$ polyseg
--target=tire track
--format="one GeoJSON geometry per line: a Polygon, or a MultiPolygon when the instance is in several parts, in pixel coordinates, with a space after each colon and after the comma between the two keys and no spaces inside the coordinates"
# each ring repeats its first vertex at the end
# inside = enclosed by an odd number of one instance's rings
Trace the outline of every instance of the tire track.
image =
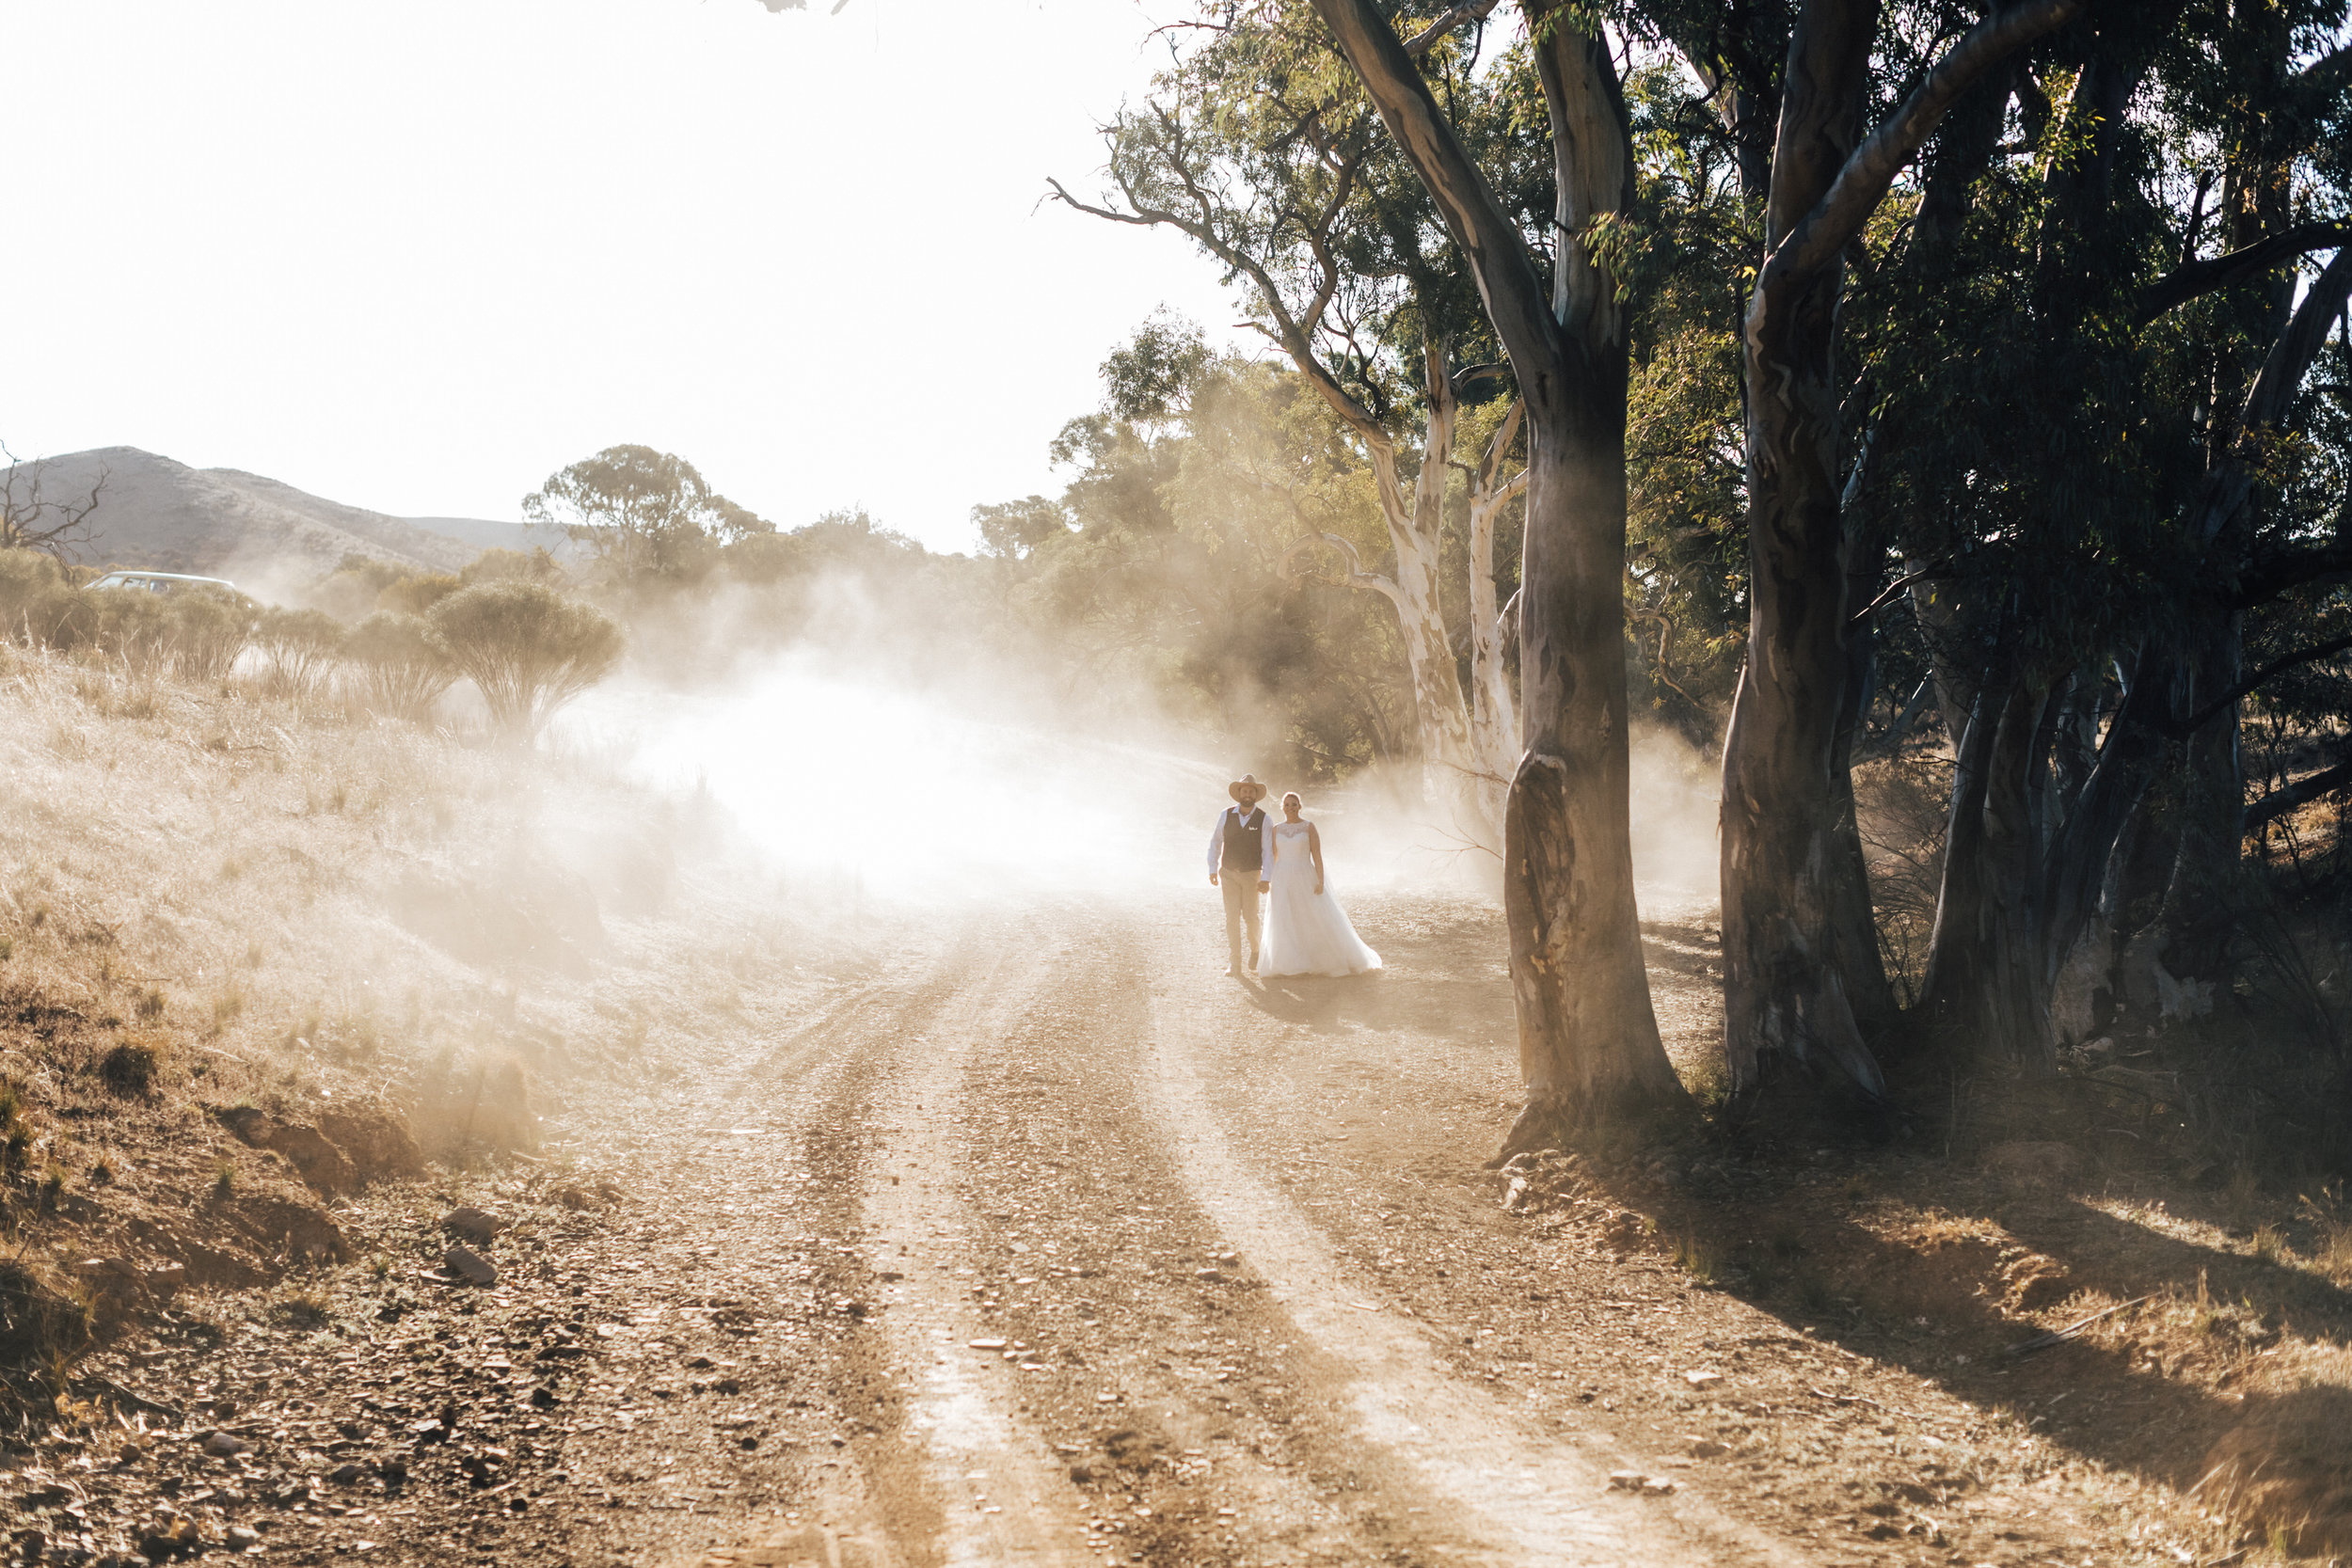
{"type": "Polygon", "coordinates": [[[1425,1564],[1448,1560],[1421,1519],[1436,1502],[1410,1479],[1367,1469],[1354,1433],[1329,1420],[1327,1392],[1345,1370],[1298,1340],[1297,1327],[1230,1258],[1213,1218],[1187,1199],[1177,1149],[1139,1085],[1146,1070],[1146,934],[1135,920],[1089,910],[1040,918],[1007,960],[1040,975],[1009,1008],[997,1008],[964,1059],[953,1153],[969,1229],[953,1229],[973,1305],[959,1301],[949,1356],[972,1356],[960,1334],[1005,1345],[1007,1363],[974,1359],[964,1386],[993,1383],[1062,1458],[1077,1460],[1057,1496],[1085,1513],[1093,1544],[1111,1562],[1425,1564]]]}
{"type": "Polygon", "coordinates": [[[1565,1562],[1717,1563],[1737,1559],[1793,1563],[1800,1560],[1761,1533],[1726,1519],[1703,1500],[1679,1497],[1665,1503],[1609,1495],[1607,1473],[1624,1461],[1566,1449],[1524,1423],[1485,1391],[1467,1386],[1440,1367],[1422,1330],[1383,1301],[1377,1285],[1356,1277],[1314,1223],[1272,1186],[1254,1176],[1224,1134],[1200,1071],[1208,1030],[1263,1023],[1237,1002],[1216,1006],[1213,965],[1197,957],[1164,958],[1150,977],[1149,1092],[1182,1152],[1176,1163],[1195,1201],[1209,1213],[1302,1332],[1345,1370],[1339,1392],[1362,1440],[1448,1503],[1454,1553],[1499,1564],[1555,1565],[1565,1562]]]}
{"type": "Polygon", "coordinates": [[[867,1264],[887,1303],[877,1349],[905,1390],[897,1436],[905,1451],[876,1466],[884,1511],[911,1561],[946,1564],[1016,1563],[1068,1568],[1091,1560],[1064,1480],[1047,1449],[971,1370],[964,1342],[981,1332],[958,1298],[942,1255],[973,1221],[958,1192],[958,1156],[950,1109],[962,1095],[971,1056],[1009,1025],[1047,978],[1039,966],[1011,967],[1001,935],[983,957],[958,958],[956,993],[917,1031],[901,1028],[888,1096],[897,1108],[870,1152],[862,1198],[862,1243],[867,1264]]]}

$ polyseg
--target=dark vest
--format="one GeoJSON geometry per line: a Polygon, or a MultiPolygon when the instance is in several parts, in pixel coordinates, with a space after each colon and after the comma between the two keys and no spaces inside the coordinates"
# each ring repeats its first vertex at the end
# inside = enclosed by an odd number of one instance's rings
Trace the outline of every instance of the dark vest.
{"type": "Polygon", "coordinates": [[[1264,818],[1263,810],[1254,807],[1245,816],[1236,810],[1228,810],[1224,819],[1221,863],[1224,867],[1244,870],[1263,870],[1263,841],[1261,836],[1264,818]]]}

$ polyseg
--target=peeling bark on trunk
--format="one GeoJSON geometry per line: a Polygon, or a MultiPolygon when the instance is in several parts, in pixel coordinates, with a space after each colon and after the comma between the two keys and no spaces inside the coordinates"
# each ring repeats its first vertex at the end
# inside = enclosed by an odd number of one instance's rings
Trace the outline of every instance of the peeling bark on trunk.
{"type": "Polygon", "coordinates": [[[1440,598],[1444,489],[1458,415],[1443,343],[1433,339],[1424,344],[1424,393],[1429,410],[1417,478],[1409,503],[1395,482],[1393,451],[1385,456],[1391,477],[1382,486],[1383,506],[1395,562],[1396,602],[1424,749],[1424,772],[1434,800],[1452,809],[1457,830],[1474,842],[1494,847],[1498,821],[1481,786],[1485,762],[1473,741],[1470,708],[1465,700],[1440,598]]]}
{"type": "Polygon", "coordinates": [[[1309,377],[1364,445],[1394,559],[1392,576],[1365,572],[1351,545],[1338,535],[1311,535],[1300,545],[1329,545],[1347,560],[1349,584],[1383,594],[1395,610],[1407,663],[1426,785],[1434,799],[1450,809],[1455,830],[1473,843],[1494,849],[1500,843],[1499,791],[1486,757],[1474,737],[1470,705],[1464,696],[1440,601],[1444,487],[1458,410],[1451,387],[1444,345],[1433,340],[1424,346],[1424,388],[1429,410],[1418,475],[1409,498],[1402,482],[1394,441],[1382,427],[1327,378],[1309,377]]]}
{"type": "Polygon", "coordinates": [[[1623,614],[1627,338],[1613,283],[1581,244],[1590,219],[1621,208],[1629,195],[1631,157],[1625,109],[1607,47],[1539,0],[1528,6],[1551,125],[1557,179],[1559,253],[1549,295],[1518,227],[1466,151],[1402,45],[1372,0],[1313,1],[1470,262],[1525,401],[1530,450],[1518,629],[1524,754],[1513,781],[1504,822],[1506,902],[1522,1073],[1529,1099],[1505,1149],[1544,1147],[1583,1124],[1685,1101],[1659,1037],[1641,949],[1630,852],[1623,614]]]}
{"type": "MultiPolygon", "coordinates": [[[[1751,302],[1745,330],[1751,616],[1749,650],[1725,742],[1722,798],[1722,887],[1726,999],[1725,1058],[1734,1089],[1753,1088],[1773,1062],[1834,1065],[1872,1096],[1883,1090],[1879,1067],[1861,1037],[1842,962],[1849,874],[1859,850],[1845,844],[1834,760],[1848,676],[1848,571],[1836,450],[1841,395],[1834,356],[1844,270],[1834,253],[1826,265],[1765,274],[1751,302]]],[[[1768,220],[1768,246],[1782,245],[1824,195],[1854,148],[1875,7],[1813,0],[1793,36],[1768,220]]]]}

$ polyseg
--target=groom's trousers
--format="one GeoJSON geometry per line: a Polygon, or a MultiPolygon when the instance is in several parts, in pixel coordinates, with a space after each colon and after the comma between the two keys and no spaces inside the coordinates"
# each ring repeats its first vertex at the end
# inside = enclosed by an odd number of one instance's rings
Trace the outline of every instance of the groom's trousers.
{"type": "Polygon", "coordinates": [[[1261,950],[1263,899],[1257,888],[1263,872],[1250,868],[1226,868],[1221,871],[1219,880],[1223,894],[1229,948],[1234,969],[1242,969],[1246,961],[1254,964],[1261,950]],[[1248,949],[1241,945],[1245,925],[1248,937],[1248,949]]]}

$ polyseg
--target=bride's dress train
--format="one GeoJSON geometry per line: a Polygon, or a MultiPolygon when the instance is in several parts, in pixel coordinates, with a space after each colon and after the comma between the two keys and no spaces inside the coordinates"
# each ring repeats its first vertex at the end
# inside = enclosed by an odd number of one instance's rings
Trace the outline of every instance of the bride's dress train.
{"type": "Polygon", "coordinates": [[[1323,893],[1316,893],[1316,871],[1308,843],[1309,825],[1282,823],[1273,829],[1274,858],[1268,868],[1269,890],[1266,928],[1266,951],[1259,972],[1264,975],[1353,975],[1381,969],[1380,956],[1359,939],[1346,913],[1330,893],[1327,879],[1323,893]]]}

